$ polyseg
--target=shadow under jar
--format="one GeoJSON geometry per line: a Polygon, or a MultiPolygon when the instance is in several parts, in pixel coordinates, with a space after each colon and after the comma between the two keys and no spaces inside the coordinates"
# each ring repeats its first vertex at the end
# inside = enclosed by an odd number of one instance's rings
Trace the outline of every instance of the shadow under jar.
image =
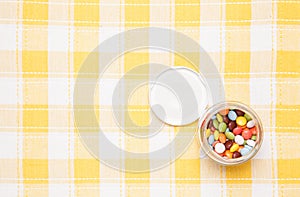
{"type": "Polygon", "coordinates": [[[223,165],[235,165],[243,163],[254,157],[262,145],[263,137],[263,129],[261,121],[256,113],[247,105],[237,102],[223,102],[214,105],[208,109],[199,121],[198,131],[200,143],[203,152],[216,162],[223,165]]]}

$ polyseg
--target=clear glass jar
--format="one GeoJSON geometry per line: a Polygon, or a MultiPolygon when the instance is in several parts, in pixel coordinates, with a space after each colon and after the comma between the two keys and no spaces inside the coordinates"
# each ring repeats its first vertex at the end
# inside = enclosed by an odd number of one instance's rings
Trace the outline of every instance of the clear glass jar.
{"type": "Polygon", "coordinates": [[[248,106],[239,102],[234,102],[230,101],[228,102],[224,102],[216,104],[209,108],[206,112],[199,120],[198,130],[198,134],[202,151],[206,154],[213,160],[218,163],[224,165],[235,165],[243,163],[254,157],[260,148],[262,144],[263,138],[263,129],[262,124],[260,119],[254,110],[253,110],[248,106]],[[246,155],[242,156],[238,158],[226,158],[221,156],[213,150],[208,142],[206,135],[206,130],[208,126],[209,122],[215,114],[224,109],[237,109],[242,111],[251,116],[252,120],[254,120],[257,132],[256,139],[256,143],[250,152],[246,155]]]}

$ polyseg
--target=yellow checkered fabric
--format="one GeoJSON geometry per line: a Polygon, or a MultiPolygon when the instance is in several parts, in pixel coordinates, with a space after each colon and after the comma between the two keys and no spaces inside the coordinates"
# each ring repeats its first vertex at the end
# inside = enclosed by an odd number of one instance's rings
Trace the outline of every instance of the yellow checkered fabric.
{"type": "MultiPolygon", "coordinates": [[[[300,22],[300,0],[294,0],[175,0],[100,0],[0,0],[0,193],[0,197],[28,196],[32,197],[51,196],[55,197],[62,196],[90,197],[95,196],[260,196],[299,196],[300,188],[300,22]],[[253,107],[261,117],[265,130],[264,142],[257,156],[251,161],[241,165],[232,167],[222,167],[207,158],[199,159],[199,146],[197,138],[181,158],[164,168],[148,173],[125,173],[110,168],[101,163],[90,154],[80,140],[74,125],[72,106],[74,80],[82,62],[99,43],[113,35],[133,28],[150,26],[172,28],[185,34],[197,41],[209,54],[217,66],[224,80],[227,99],[241,101],[253,107]]],[[[113,83],[131,68],[144,63],[153,62],[169,65],[184,65],[191,67],[184,59],[174,54],[164,52],[134,51],[121,57],[113,63],[104,76],[107,85],[106,89],[110,89],[113,83]]],[[[139,124],[147,124],[149,108],[144,96],[148,92],[142,88],[131,97],[129,110],[132,118],[139,124]]],[[[122,140],[119,145],[129,150],[149,151],[151,144],[148,140],[136,143],[132,140],[122,140]]],[[[113,121],[107,102],[100,97],[99,115],[108,128],[113,121]]],[[[174,129],[168,129],[169,136],[174,135],[174,129]]]]}

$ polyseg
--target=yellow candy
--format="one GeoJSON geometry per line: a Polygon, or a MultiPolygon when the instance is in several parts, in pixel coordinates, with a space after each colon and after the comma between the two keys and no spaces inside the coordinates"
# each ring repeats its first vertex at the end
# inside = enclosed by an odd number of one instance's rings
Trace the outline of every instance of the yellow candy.
{"type": "Polygon", "coordinates": [[[211,134],[211,130],[209,129],[207,129],[206,132],[206,138],[208,138],[211,134]]]}
{"type": "Polygon", "coordinates": [[[236,144],[232,145],[232,147],[230,148],[230,152],[234,152],[238,150],[239,149],[239,145],[237,144],[236,144]]]}
{"type": "Polygon", "coordinates": [[[242,116],[238,116],[240,117],[237,117],[236,122],[238,126],[242,126],[246,125],[247,121],[248,120],[244,117],[242,116]]]}

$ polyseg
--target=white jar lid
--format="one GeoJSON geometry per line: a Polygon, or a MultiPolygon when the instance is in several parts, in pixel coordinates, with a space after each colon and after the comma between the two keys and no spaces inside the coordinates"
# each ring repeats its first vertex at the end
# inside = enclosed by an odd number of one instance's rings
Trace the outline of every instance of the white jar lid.
{"type": "Polygon", "coordinates": [[[176,126],[180,126],[189,124],[195,122],[205,111],[208,105],[212,103],[211,95],[207,84],[203,77],[199,74],[188,68],[184,67],[172,67],[165,70],[159,74],[150,88],[149,102],[152,111],[159,119],[167,124],[176,126]]]}

